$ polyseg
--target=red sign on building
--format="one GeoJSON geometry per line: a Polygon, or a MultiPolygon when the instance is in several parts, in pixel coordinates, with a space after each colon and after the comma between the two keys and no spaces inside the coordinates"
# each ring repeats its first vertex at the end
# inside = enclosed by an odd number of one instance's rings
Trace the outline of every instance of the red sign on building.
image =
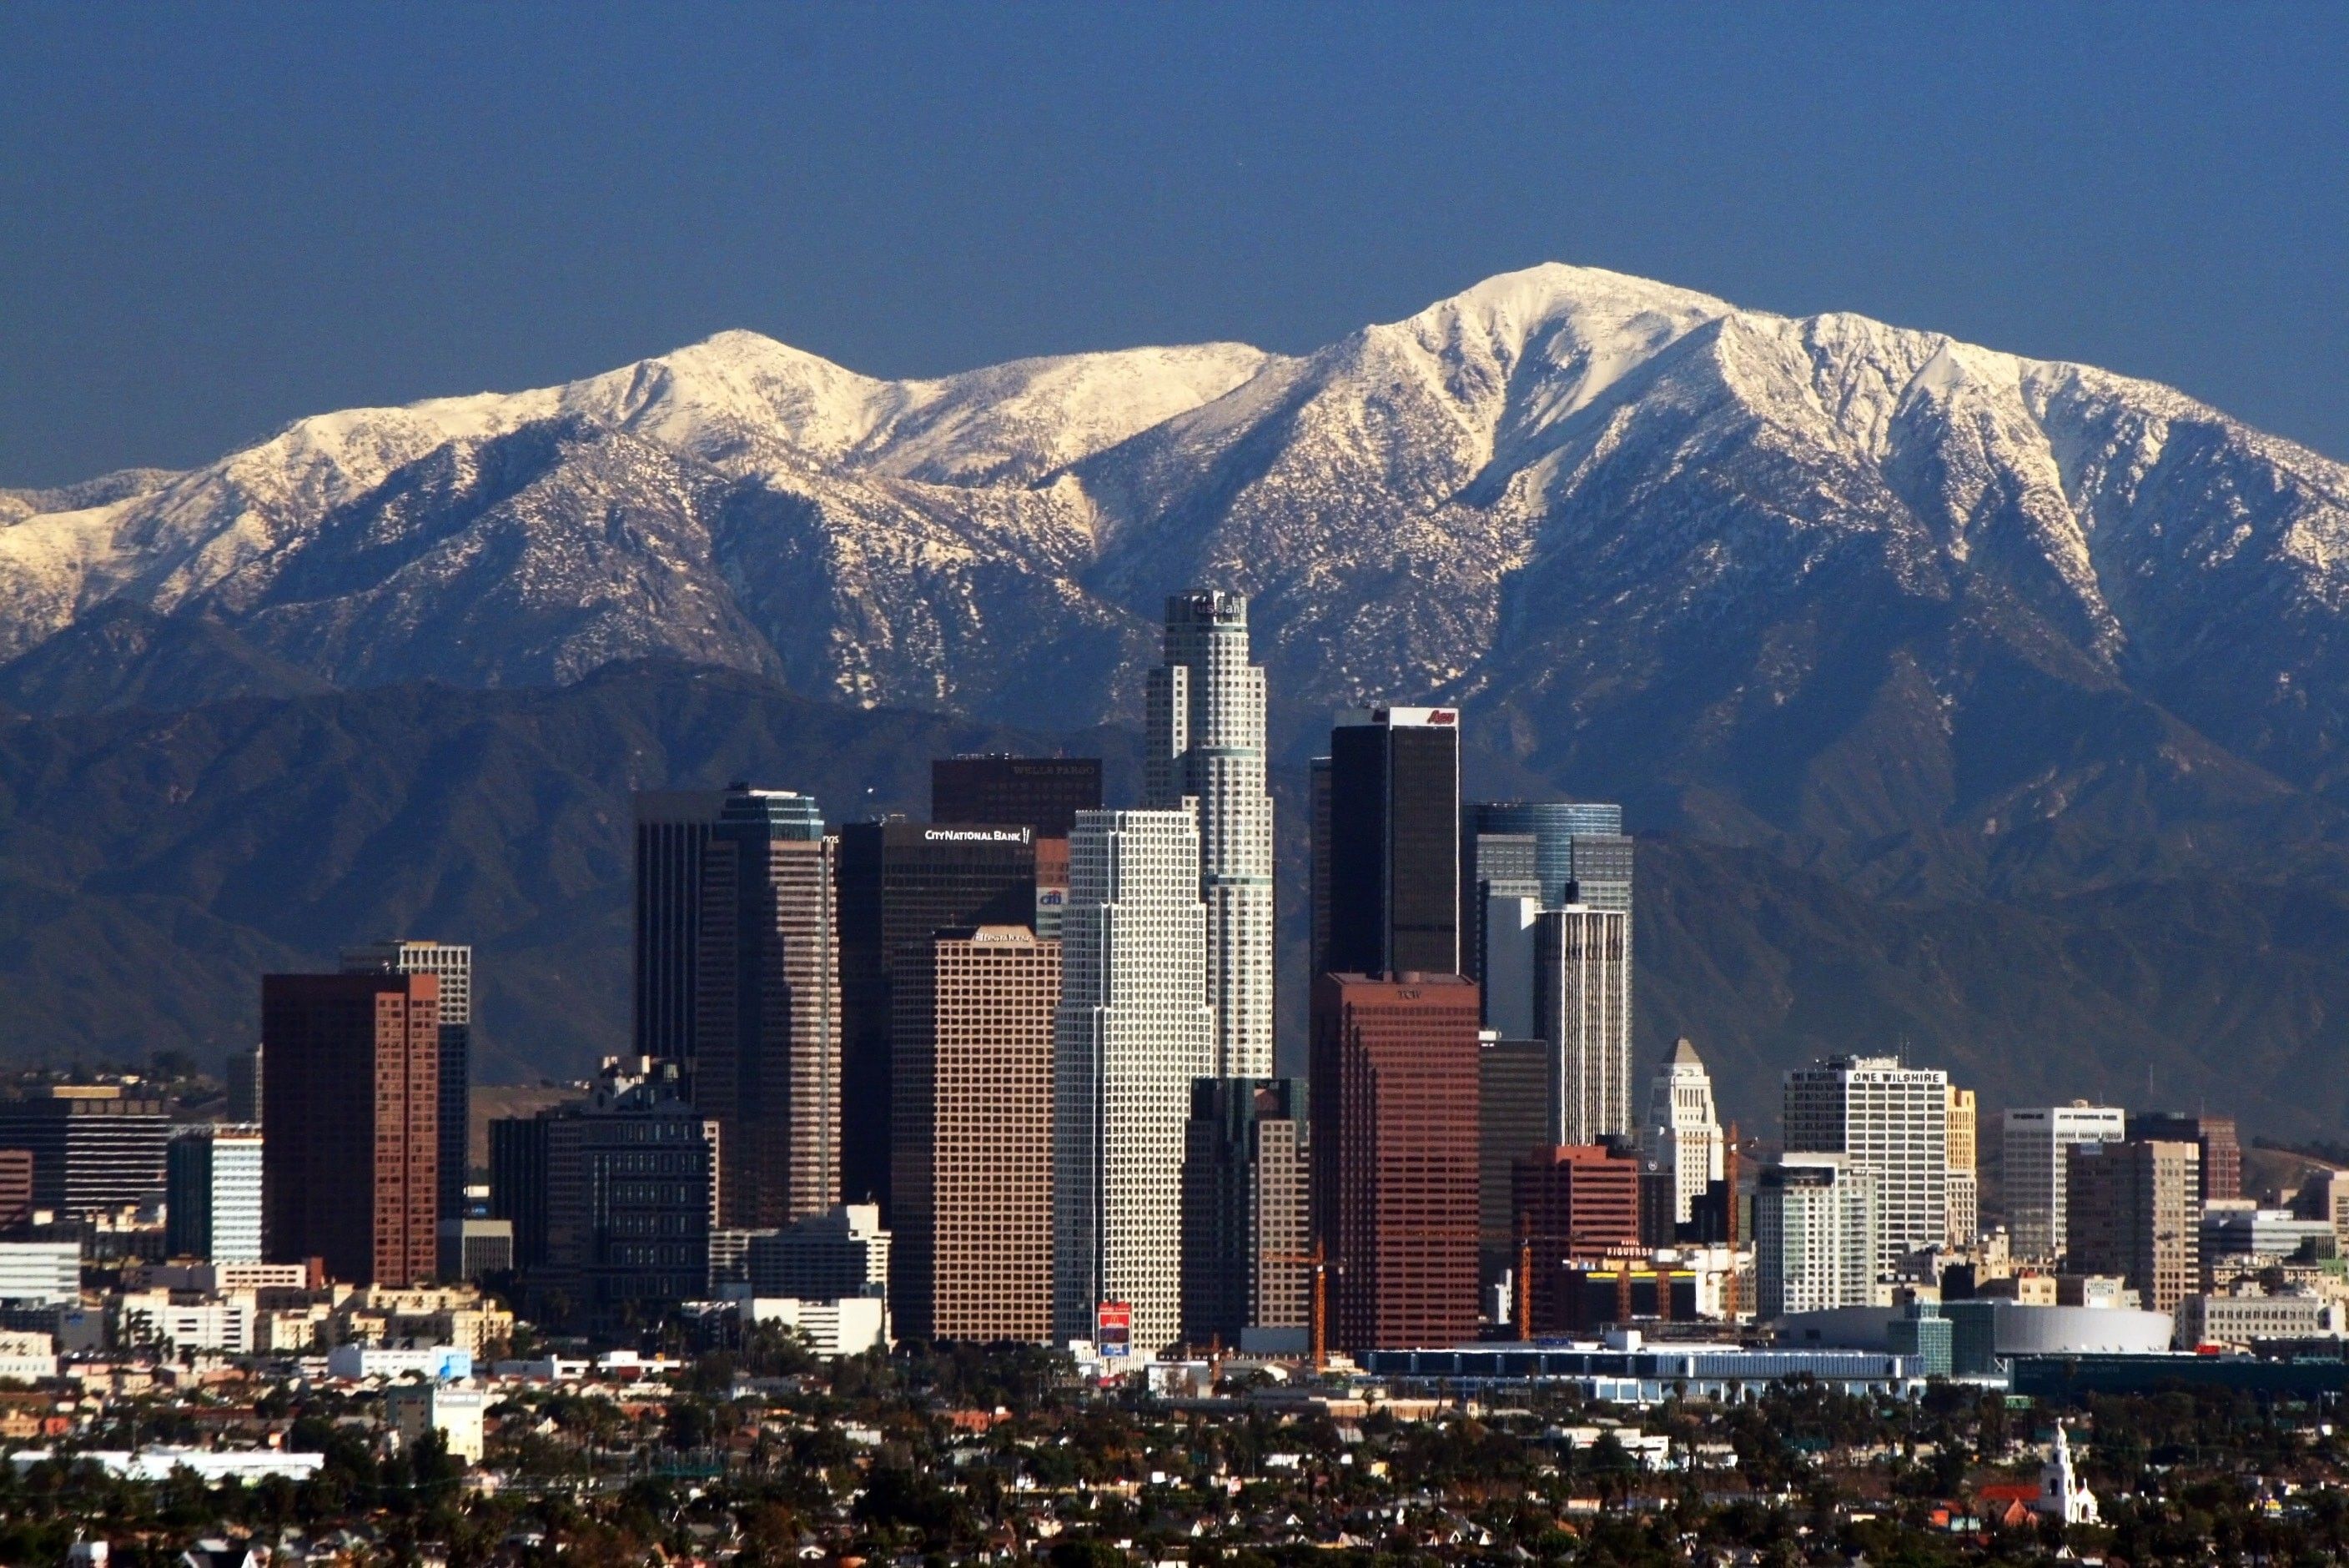
{"type": "Polygon", "coordinates": [[[1102,1357],[1127,1357],[1131,1351],[1132,1311],[1130,1305],[1120,1302],[1101,1302],[1097,1306],[1096,1346],[1102,1357]]]}

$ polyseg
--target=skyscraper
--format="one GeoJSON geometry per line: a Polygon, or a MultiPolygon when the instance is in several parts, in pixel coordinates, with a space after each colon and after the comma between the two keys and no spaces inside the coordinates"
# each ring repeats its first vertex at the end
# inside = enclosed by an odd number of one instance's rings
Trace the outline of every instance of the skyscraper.
{"type": "Polygon", "coordinates": [[[635,837],[632,1002],[634,1055],[685,1062],[693,1055],[704,855],[728,796],[720,790],[637,791],[633,798],[635,837]]]}
{"type": "Polygon", "coordinates": [[[843,1019],[842,1151],[843,1190],[853,1202],[875,1202],[893,1228],[891,1147],[894,1033],[900,1022],[892,999],[899,965],[923,960],[933,932],[979,925],[1031,924],[1036,915],[1036,836],[1029,824],[927,824],[892,820],[847,825],[841,830],[838,855],[839,941],[843,1019]]]}
{"type": "Polygon", "coordinates": [[[1645,1150],[1667,1179],[1672,1198],[1671,1223],[1691,1222],[1694,1201],[1704,1196],[1710,1183],[1723,1180],[1724,1145],[1709,1076],[1692,1041],[1680,1037],[1651,1083],[1644,1138],[1645,1150]]]}
{"type": "Polygon", "coordinates": [[[1180,1329],[1181,1172],[1191,1082],[1214,1074],[1213,1016],[1206,999],[1206,913],[1200,900],[1197,814],[1185,810],[1080,812],[1071,841],[1071,895],[1063,923],[1063,990],[1055,1026],[1054,1177],[1054,1332],[1056,1338],[1092,1338],[1100,1304],[1119,1301],[1131,1307],[1133,1353],[1149,1355],[1176,1338],[1180,1329]]]}
{"type": "Polygon", "coordinates": [[[1486,835],[1531,839],[1537,896],[1550,908],[1574,901],[1623,913],[1631,910],[1632,841],[1624,835],[1622,809],[1616,804],[1554,801],[1472,802],[1463,813],[1468,844],[1486,835]]]}
{"type": "Polygon", "coordinates": [[[636,796],[635,1010],[638,1054],[680,1064],[692,1102],[720,1127],[720,1208],[735,1225],[770,1225],[830,1207],[838,1199],[842,1094],[840,961],[835,888],[837,840],[825,835],[820,808],[809,795],[734,785],[723,791],[647,792],[636,796]]]}
{"type": "Polygon", "coordinates": [[[1553,1144],[1555,1052],[1546,1040],[1503,1038],[1488,1028],[1479,1033],[1479,1156],[1480,1284],[1496,1286],[1516,1265],[1518,1215],[1514,1205],[1514,1171],[1516,1161],[1553,1144]]]}
{"type": "Polygon", "coordinates": [[[26,1150],[33,1155],[33,1206],[72,1216],[141,1203],[163,1191],[166,1150],[172,1130],[164,1102],[125,1094],[120,1085],[37,1085],[20,1099],[0,1099],[0,1147],[26,1150]]]}
{"type": "Polygon", "coordinates": [[[1536,1034],[1549,1042],[1557,1054],[1553,1138],[1559,1144],[1583,1145],[1633,1133],[1630,1088],[1630,917],[1627,913],[1571,904],[1537,913],[1534,927],[1534,1019],[1536,1034]]]}
{"type": "Polygon", "coordinates": [[[1479,1185],[1479,1026],[1475,988],[1458,975],[1405,974],[1384,978],[1327,973],[1315,980],[1311,1122],[1314,1221],[1335,1271],[1334,1337],[1345,1350],[1448,1346],[1474,1338],[1477,1317],[1479,1185]]]}
{"type": "Polygon", "coordinates": [[[931,820],[939,824],[1026,825],[1040,838],[1066,840],[1072,830],[1076,812],[1101,809],[1102,802],[1102,762],[1099,758],[1034,758],[987,753],[934,759],[931,765],[931,820]]]}
{"type": "Polygon", "coordinates": [[[1533,1333],[1560,1333],[1575,1320],[1569,1298],[1579,1293],[1580,1282],[1568,1266],[1638,1251],[1641,1243],[1640,1165],[1635,1156],[1600,1146],[1557,1146],[1530,1151],[1512,1164],[1512,1207],[1524,1229],[1524,1242],[1532,1264],[1528,1282],[1533,1333]]]}
{"type": "Polygon", "coordinates": [[[470,1106],[471,1006],[472,950],[470,945],[423,940],[391,940],[344,949],[341,957],[345,973],[432,974],[440,980],[439,1145],[439,1212],[441,1219],[463,1218],[465,1207],[464,1191],[470,1173],[468,1145],[470,1106]]]}
{"type": "Polygon", "coordinates": [[[227,1119],[239,1124],[259,1125],[263,1058],[257,1045],[254,1049],[231,1053],[226,1061],[227,1119]]]}
{"type": "Polygon", "coordinates": [[[2199,1151],[2198,1200],[2203,1203],[2235,1200],[2241,1196],[2241,1153],[2235,1117],[2202,1113],[2192,1115],[2171,1112],[2135,1112],[2127,1117],[2127,1137],[2132,1140],[2187,1140],[2196,1143],[2199,1151]]]}
{"type": "Polygon", "coordinates": [[[730,789],[703,855],[694,1037],[686,1075],[693,1105],[720,1126],[721,1211],[737,1225],[766,1226],[823,1212],[838,1202],[841,1121],[840,959],[835,892],[837,840],[826,835],[813,799],[794,792],[730,789]]]}
{"type": "Polygon", "coordinates": [[[2064,1255],[2067,1243],[2067,1149],[2077,1143],[2119,1141],[2127,1135],[2127,1115],[2121,1108],[2093,1106],[2083,1100],[2064,1107],[2009,1109],[2003,1115],[2002,1183],[2007,1208],[2012,1252],[2016,1260],[2052,1264],[2064,1255]]]}
{"type": "Polygon", "coordinates": [[[653,1321],[678,1302],[699,1296],[707,1287],[714,1159],[704,1118],[685,1098],[683,1074],[675,1061],[606,1059],[591,1098],[543,1114],[546,1256],[532,1278],[534,1310],[604,1331],[653,1321]]]}
{"type": "Polygon", "coordinates": [[[1531,834],[1477,833],[1472,830],[1463,834],[1462,859],[1464,891],[1461,914],[1463,973],[1478,983],[1487,1026],[1511,1038],[1532,1036],[1532,920],[1542,905],[1541,884],[1537,872],[1537,841],[1531,834]]]}
{"type": "Polygon", "coordinates": [[[2067,1265],[2071,1273],[2119,1274],[2139,1293],[2145,1309],[2172,1313],[2184,1297],[2200,1289],[2199,1145],[2191,1141],[2131,1138],[2118,1142],[2086,1141],[2066,1147],[2067,1265]]]}
{"type": "Polygon", "coordinates": [[[1947,1233],[1948,1085],[1945,1072],[1906,1068],[1895,1057],[1837,1057],[1788,1073],[1784,1082],[1786,1152],[1846,1154],[1853,1169],[1868,1172],[1873,1178],[1878,1273],[1891,1273],[1907,1254],[1941,1244],[1947,1233]]]}
{"type": "Polygon", "coordinates": [[[1577,903],[1629,916],[1632,911],[1634,841],[1623,834],[1621,807],[1613,804],[1555,801],[1470,802],[1463,810],[1461,919],[1464,971],[1483,986],[1488,1026],[1510,1031],[1520,1010],[1531,1005],[1521,975],[1529,975],[1531,911],[1577,903]]]}
{"type": "Polygon", "coordinates": [[[1868,1304],[1876,1274],[1875,1177],[1840,1154],[1789,1153],[1781,1163],[1762,1170],[1754,1200],[1757,1316],[1765,1321],[1791,1314],[1868,1304]]]}
{"type": "Polygon", "coordinates": [[[547,1116],[492,1119],[489,1124],[490,1214],[512,1225],[512,1266],[526,1272],[543,1267],[547,1260],[547,1116]]]}
{"type": "Polygon", "coordinates": [[[1036,899],[1032,927],[1040,938],[1057,941],[1068,892],[1068,841],[1076,812],[1102,807],[1102,760],[1097,758],[1027,758],[988,754],[938,759],[932,763],[932,821],[941,824],[1019,824],[1034,830],[1036,899]]]}
{"type": "Polygon", "coordinates": [[[1457,709],[1385,707],[1348,713],[1331,732],[1329,874],[1330,932],[1323,971],[1376,975],[1411,971],[1434,975],[1459,975],[1459,735],[1457,709]]]}
{"type": "Polygon", "coordinates": [[[1947,1239],[1953,1247],[1971,1246],[1979,1232],[1978,1118],[1976,1091],[1951,1086],[1947,1089],[1947,1239]]]}
{"type": "Polygon", "coordinates": [[[354,1284],[406,1285],[432,1278],[437,1265],[439,1109],[439,980],[432,975],[265,975],[263,984],[262,1027],[268,1070],[263,1088],[264,1249],[270,1262],[323,1260],[328,1277],[354,1284]]]}
{"type": "Polygon", "coordinates": [[[199,1257],[213,1263],[260,1262],[263,1258],[263,1142],[259,1128],[212,1124],[185,1130],[170,1142],[167,1160],[166,1253],[170,1257],[199,1257]]]}
{"type": "Polygon", "coordinates": [[[1018,923],[940,930],[900,956],[894,993],[896,1013],[894,1107],[891,1309],[897,1335],[912,1340],[1046,1342],[1051,1332],[1052,1045],[1061,991],[1061,949],[1018,923]]]}
{"type": "Polygon", "coordinates": [[[1316,975],[1328,970],[1327,959],[1332,936],[1330,906],[1331,846],[1331,758],[1319,755],[1309,759],[1308,778],[1309,843],[1309,924],[1308,975],[1316,975]]]}
{"type": "Polygon", "coordinates": [[[1195,809],[1200,849],[1200,894],[1207,917],[1207,995],[1215,1019],[1214,1077],[1268,1078],[1273,1069],[1274,918],[1272,803],[1266,787],[1266,687],[1263,669],[1250,663],[1245,596],[1200,589],[1167,597],[1163,664],[1147,673],[1144,804],[1153,810],[1195,809]]]}
{"type": "Polygon", "coordinates": [[[1310,1243],[1309,1150],[1306,1086],[1299,1080],[1202,1078],[1193,1084],[1184,1174],[1182,1298],[1183,1339],[1191,1346],[1241,1346],[1250,1329],[1302,1327],[1309,1319],[1309,1279],[1298,1259],[1310,1243]]]}

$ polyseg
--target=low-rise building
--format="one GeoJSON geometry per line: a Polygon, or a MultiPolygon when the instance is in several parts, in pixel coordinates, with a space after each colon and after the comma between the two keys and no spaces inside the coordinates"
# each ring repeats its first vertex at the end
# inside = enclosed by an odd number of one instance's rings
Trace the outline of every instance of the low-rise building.
{"type": "Polygon", "coordinates": [[[1626,1403],[1656,1403],[1678,1395],[1712,1399],[1739,1398],[1772,1382],[1804,1377],[1844,1393],[1914,1395],[1925,1385],[1920,1363],[1913,1357],[1853,1349],[1780,1348],[1752,1350],[1729,1345],[1645,1344],[1637,1333],[1609,1335],[1603,1344],[1485,1344],[1442,1350],[1372,1350],[1361,1357],[1365,1371],[1398,1383],[1439,1385],[1451,1391],[1488,1387],[1572,1385],[1588,1398],[1626,1403]]]}
{"type": "Polygon", "coordinates": [[[891,1233],[881,1227],[877,1205],[844,1203],[770,1233],[751,1233],[748,1239],[744,1272],[752,1295],[761,1298],[791,1297],[808,1301],[827,1301],[853,1295],[885,1296],[890,1266],[891,1233]]]}
{"type": "Polygon", "coordinates": [[[81,1247],[78,1242],[63,1241],[0,1243],[0,1302],[53,1305],[77,1303],[80,1295],[81,1247]]]}
{"type": "Polygon", "coordinates": [[[0,1332],[0,1381],[38,1382],[53,1378],[57,1376],[58,1359],[55,1336],[44,1332],[0,1332]]]}
{"type": "Polygon", "coordinates": [[[2344,1312],[2341,1304],[2313,1295],[2199,1294],[2183,1298],[2176,1313],[2176,1343],[2179,1348],[2191,1349],[2202,1345],[2251,1346],[2260,1341],[2339,1337],[2344,1333],[2344,1312]]]}
{"type": "Polygon", "coordinates": [[[2259,1207],[2246,1200],[2213,1202],[2203,1210],[2199,1223],[2199,1253],[2208,1264],[2227,1258],[2287,1259],[2301,1256],[2315,1258],[2334,1255],[2337,1238],[2331,1217],[2303,1218],[2289,1209],[2259,1207]]]}
{"type": "Polygon", "coordinates": [[[124,1293],[114,1299],[113,1343],[119,1348],[150,1348],[170,1356],[202,1350],[241,1356],[254,1350],[255,1297],[243,1291],[223,1295],[152,1289],[124,1293]]]}
{"type": "Polygon", "coordinates": [[[308,1268],[302,1264],[274,1264],[245,1261],[174,1262],[142,1264],[126,1271],[126,1287],[211,1293],[254,1292],[308,1292],[312,1287],[308,1268]]]}
{"type": "MultiPolygon", "coordinates": [[[[95,1462],[114,1478],[133,1481],[158,1482],[169,1480],[176,1470],[188,1470],[208,1484],[233,1478],[247,1483],[279,1476],[297,1482],[313,1477],[324,1467],[324,1454],[290,1452],[273,1449],[246,1450],[160,1447],[132,1450],[80,1450],[72,1455],[76,1462],[95,1462]]],[[[9,1456],[9,1462],[22,1472],[54,1457],[51,1449],[22,1449],[9,1456]]]]}
{"type": "Polygon", "coordinates": [[[329,1333],[334,1343],[384,1345],[455,1345],[479,1358],[512,1336],[514,1315],[471,1285],[400,1288],[371,1286],[350,1292],[336,1304],[329,1333]]]}
{"type": "Polygon", "coordinates": [[[796,1332],[818,1357],[828,1360],[888,1346],[891,1342],[885,1300],[876,1295],[852,1295],[825,1300],[740,1295],[730,1298],[745,1326],[773,1323],[796,1332]]]}
{"type": "Polygon", "coordinates": [[[441,1433],[449,1452],[471,1464],[480,1464],[485,1454],[484,1416],[489,1398],[481,1388],[430,1383],[393,1387],[385,1394],[386,1418],[403,1445],[413,1445],[429,1429],[441,1433]]]}
{"type": "Polygon", "coordinates": [[[456,1346],[388,1347],[364,1345],[340,1345],[328,1351],[327,1359],[328,1376],[350,1381],[419,1376],[440,1381],[462,1381],[473,1376],[473,1357],[470,1352],[456,1346]]]}

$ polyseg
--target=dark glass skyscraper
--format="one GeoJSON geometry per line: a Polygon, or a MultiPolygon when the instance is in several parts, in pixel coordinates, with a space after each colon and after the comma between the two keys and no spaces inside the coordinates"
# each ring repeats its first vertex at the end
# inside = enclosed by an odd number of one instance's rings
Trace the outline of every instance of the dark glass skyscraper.
{"type": "Polygon", "coordinates": [[[1620,805],[1604,803],[1550,801],[1471,802],[1462,816],[1468,839],[1488,834],[1531,837],[1534,844],[1534,868],[1538,887],[1535,894],[1546,908],[1568,903],[1569,888],[1578,883],[1578,900],[1602,908],[1629,908],[1630,841],[1624,837],[1620,805]],[[1614,902],[1618,891],[1624,902],[1614,902]]]}
{"type": "Polygon", "coordinates": [[[1029,826],[1038,836],[1065,840],[1071,833],[1076,811],[1101,810],[1102,802],[1102,763],[1099,758],[1030,758],[992,754],[938,758],[932,761],[932,820],[939,824],[1013,824],[1029,826]]]}
{"type": "Polygon", "coordinates": [[[1195,1080],[1186,1130],[1182,1196],[1182,1333],[1194,1347],[1219,1339],[1227,1346],[1239,1346],[1250,1328],[1297,1328],[1308,1323],[1310,1281],[1305,1268],[1295,1261],[1310,1243],[1309,1159],[1305,1084],[1300,1080],[1205,1078],[1195,1080]]]}
{"type": "Polygon", "coordinates": [[[838,1202],[842,1101],[840,955],[835,884],[838,840],[826,836],[816,801],[802,793],[730,788],[702,852],[692,1034],[684,1073],[693,1106],[720,1125],[719,1180],[722,1212],[737,1226],[777,1226],[838,1202]]]}
{"type": "Polygon", "coordinates": [[[512,1227],[512,1264],[524,1271],[544,1266],[547,1259],[547,1117],[542,1116],[493,1119],[489,1123],[490,1211],[492,1217],[509,1222],[512,1227]]]}
{"type": "Polygon", "coordinates": [[[1350,714],[1332,730],[1330,770],[1329,939],[1319,961],[1323,972],[1458,974],[1462,964],[1459,923],[1459,732],[1457,709],[1387,707],[1350,714]]]}
{"type": "Polygon", "coordinates": [[[812,796],[737,784],[722,791],[646,792],[636,797],[636,855],[635,1011],[638,1054],[679,1065],[694,1106],[721,1126],[719,1176],[724,1214],[737,1226],[774,1225],[838,1202],[841,1111],[840,959],[834,882],[837,840],[826,836],[820,808],[812,796]]]}
{"type": "Polygon", "coordinates": [[[1036,918],[1036,837],[1029,825],[927,824],[896,820],[851,824],[842,829],[838,872],[843,1004],[843,1191],[848,1202],[881,1203],[886,1217],[890,1198],[894,979],[901,963],[920,961],[933,934],[941,929],[1011,924],[1032,927],[1036,918]]]}
{"type": "Polygon", "coordinates": [[[634,798],[635,823],[633,1040],[636,1055],[682,1061],[692,1053],[703,857],[726,798],[724,791],[638,791],[634,798]]]}

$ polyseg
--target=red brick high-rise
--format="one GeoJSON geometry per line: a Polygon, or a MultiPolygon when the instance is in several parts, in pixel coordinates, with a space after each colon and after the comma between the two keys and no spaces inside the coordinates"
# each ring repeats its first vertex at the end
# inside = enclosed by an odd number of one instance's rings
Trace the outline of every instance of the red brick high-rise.
{"type": "Polygon", "coordinates": [[[1476,985],[1458,975],[1324,974],[1314,982],[1310,1112],[1315,1223],[1336,1271],[1331,1283],[1333,1343],[1348,1351],[1450,1346],[1472,1341],[1477,1331],[1479,1186],[1479,1004],[1476,985]]]}
{"type": "Polygon", "coordinates": [[[269,1070],[263,1085],[264,1245],[272,1262],[322,1258],[328,1277],[354,1284],[407,1284],[431,1279],[437,1268],[439,981],[431,974],[267,975],[263,981],[263,1040],[269,1070]]]}
{"type": "Polygon", "coordinates": [[[1559,1332],[1578,1325],[1571,1299],[1580,1286],[1567,1264],[1601,1261],[1640,1247],[1640,1165],[1637,1157],[1596,1145],[1571,1145],[1537,1150],[1513,1162],[1512,1223],[1521,1230],[1531,1253],[1530,1287],[1533,1329],[1537,1333],[1559,1332]]]}

